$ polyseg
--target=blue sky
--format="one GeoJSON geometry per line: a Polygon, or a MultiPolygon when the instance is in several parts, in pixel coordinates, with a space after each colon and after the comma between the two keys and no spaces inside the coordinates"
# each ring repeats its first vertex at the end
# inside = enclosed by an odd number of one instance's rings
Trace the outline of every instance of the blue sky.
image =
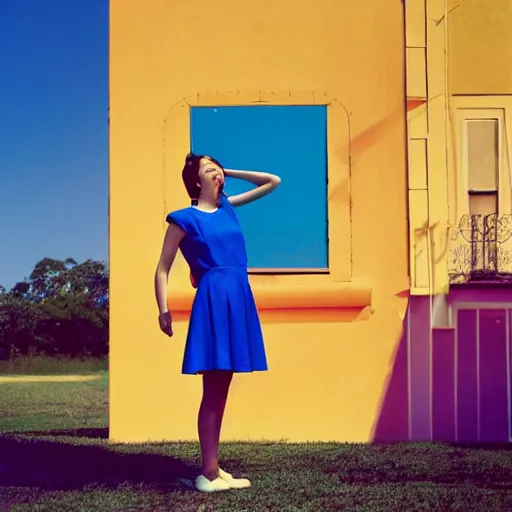
{"type": "Polygon", "coordinates": [[[36,262],[43,257],[108,260],[108,0],[0,0],[0,284],[8,288],[29,275],[36,262]]]}

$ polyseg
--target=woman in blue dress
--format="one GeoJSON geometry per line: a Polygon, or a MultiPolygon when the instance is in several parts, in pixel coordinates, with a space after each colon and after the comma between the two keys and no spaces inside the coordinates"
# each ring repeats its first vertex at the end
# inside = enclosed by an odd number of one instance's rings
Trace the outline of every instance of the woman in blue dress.
{"type": "Polygon", "coordinates": [[[166,217],[169,223],[155,277],[155,290],[159,311],[159,324],[162,331],[169,336],[173,335],[171,311],[167,307],[167,291],[168,275],[179,248],[190,267],[192,283],[197,289],[191,313],[182,370],[184,374],[202,374],[203,394],[198,417],[198,430],[203,462],[202,472],[195,481],[196,488],[204,493],[251,486],[249,480],[236,478],[219,468],[218,455],[221,426],[230,384],[234,373],[268,370],[260,322],[247,274],[247,257],[245,243],[234,208],[249,203],[270,193],[280,184],[280,178],[272,174],[260,172],[227,170],[213,157],[191,154],[187,155],[182,174],[184,183],[193,205],[173,212],[166,217]],[[243,179],[257,186],[251,190],[228,198],[224,191],[225,176],[243,179]]]}

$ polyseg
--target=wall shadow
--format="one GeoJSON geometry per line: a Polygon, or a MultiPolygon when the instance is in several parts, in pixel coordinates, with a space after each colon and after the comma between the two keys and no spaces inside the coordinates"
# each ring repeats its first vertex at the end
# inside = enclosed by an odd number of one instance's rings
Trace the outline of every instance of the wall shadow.
{"type": "Polygon", "coordinates": [[[407,328],[410,312],[409,303],[402,324],[401,335],[393,355],[392,364],[392,368],[381,400],[381,404],[373,430],[372,443],[384,443],[403,442],[409,439],[408,377],[407,328]]]}
{"type": "MultiPolygon", "coordinates": [[[[87,445],[87,439],[81,444],[74,444],[65,441],[61,442],[25,436],[26,433],[0,435],[0,486],[37,487],[46,491],[65,490],[79,490],[91,485],[100,485],[107,488],[115,488],[126,481],[132,484],[143,484],[156,488],[167,489],[188,487],[190,482],[198,473],[198,469],[171,456],[143,453],[126,453],[112,448],[95,445],[87,445]]],[[[60,431],[60,435],[78,435],[71,432],[60,431]]],[[[40,435],[54,435],[47,431],[36,433],[40,435]]],[[[147,446],[141,446],[140,451],[147,450],[147,446]]]]}
{"type": "MultiPolygon", "coordinates": [[[[36,437],[71,437],[95,439],[109,439],[109,428],[80,428],[78,429],[58,429],[39,431],[21,431],[16,434],[36,437]]],[[[6,434],[14,434],[14,432],[9,432],[6,434]]]]}

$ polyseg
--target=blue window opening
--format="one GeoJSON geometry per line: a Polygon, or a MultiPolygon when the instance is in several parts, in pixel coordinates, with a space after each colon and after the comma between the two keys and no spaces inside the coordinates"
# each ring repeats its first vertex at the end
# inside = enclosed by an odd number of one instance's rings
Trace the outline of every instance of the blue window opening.
{"type": "MultiPolygon", "coordinates": [[[[259,106],[191,107],[191,148],[194,153],[210,155],[218,159],[225,168],[269,172],[281,176],[281,185],[268,196],[236,209],[246,242],[249,268],[262,270],[271,269],[301,273],[327,271],[328,267],[327,146],[327,106],[259,106]]],[[[238,179],[227,178],[225,188],[227,195],[234,195],[250,189],[253,185],[238,179]]]]}

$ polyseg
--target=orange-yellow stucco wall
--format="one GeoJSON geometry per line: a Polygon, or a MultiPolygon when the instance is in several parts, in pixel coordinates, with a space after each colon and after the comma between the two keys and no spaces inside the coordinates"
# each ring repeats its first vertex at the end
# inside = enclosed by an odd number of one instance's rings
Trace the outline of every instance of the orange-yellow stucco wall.
{"type": "Polygon", "coordinates": [[[496,0],[485,2],[478,0],[466,0],[462,1],[450,0],[448,4],[449,15],[448,19],[447,42],[449,93],[456,95],[485,95],[512,94],[512,2],[508,0],[496,0]]]}
{"type": "MultiPolygon", "coordinates": [[[[318,98],[344,106],[349,118],[329,131],[330,211],[339,212],[346,203],[347,218],[340,218],[340,229],[348,235],[337,241],[329,256],[348,262],[341,273],[349,294],[352,284],[363,280],[371,290],[371,306],[357,309],[348,298],[333,309],[281,308],[274,303],[271,310],[261,312],[270,372],[235,376],[225,419],[222,438],[236,440],[311,440],[366,441],[373,439],[401,334],[409,284],[408,278],[404,12],[402,3],[373,0],[363,3],[334,0],[262,0],[256,2],[180,0],[166,1],[111,0],[110,71],[110,317],[110,439],[128,442],[195,439],[197,411],[201,394],[201,377],[180,375],[187,326],[186,315],[178,315],[172,340],[159,332],[152,280],[166,228],[166,212],[189,205],[179,174],[189,142],[188,128],[171,111],[187,112],[188,104],[202,97],[227,98],[225,91],[236,91],[241,103],[290,96],[318,102],[318,98]],[[337,159],[349,161],[349,173],[340,180],[337,159]]],[[[171,291],[189,290],[188,270],[179,257],[168,281],[171,291]]],[[[287,285],[293,288],[294,278],[288,275],[287,285]]]]}

